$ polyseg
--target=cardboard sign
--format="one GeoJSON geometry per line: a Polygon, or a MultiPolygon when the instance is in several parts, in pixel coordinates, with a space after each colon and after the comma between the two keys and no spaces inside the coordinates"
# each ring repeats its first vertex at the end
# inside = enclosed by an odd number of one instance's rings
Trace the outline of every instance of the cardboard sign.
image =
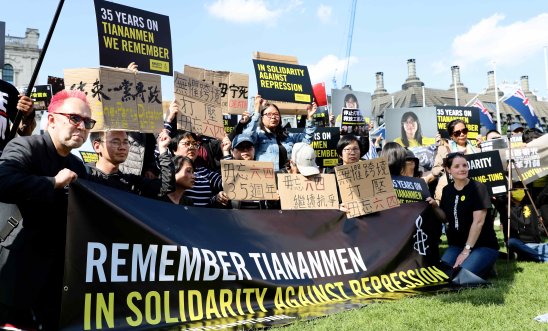
{"type": "Polygon", "coordinates": [[[339,209],[336,180],[334,174],[322,174],[306,177],[300,174],[292,174],[278,173],[277,176],[282,210],[309,209],[339,209]]]}
{"type": "Polygon", "coordinates": [[[245,161],[243,160],[221,160],[221,171],[223,188],[230,200],[279,200],[274,173],[274,166],[272,162],[245,161]]]}
{"type": "Polygon", "coordinates": [[[221,92],[221,109],[223,114],[241,114],[248,109],[248,94],[249,76],[246,74],[237,73],[225,71],[216,71],[185,65],[184,70],[184,74],[193,78],[204,81],[209,82],[213,85],[219,87],[221,92]]]}
{"type": "Polygon", "coordinates": [[[428,187],[425,181],[421,178],[402,176],[392,176],[392,183],[400,204],[416,202],[421,201],[425,201],[430,195],[428,187]]]}
{"type": "Polygon", "coordinates": [[[179,104],[181,110],[178,116],[178,128],[196,133],[202,135],[221,139],[225,136],[223,117],[221,110],[221,93],[219,88],[208,83],[177,72],[175,72],[174,78],[174,92],[175,98],[179,104]]]}
{"type": "Polygon", "coordinates": [[[507,182],[499,152],[495,151],[469,154],[465,155],[467,161],[469,166],[469,177],[486,185],[491,196],[499,194],[505,194],[507,191],[507,182]]]}
{"type": "Polygon", "coordinates": [[[33,106],[34,110],[47,110],[51,100],[52,96],[52,86],[48,84],[49,85],[35,85],[32,90],[30,96],[33,100],[33,106]]]}
{"type": "Polygon", "coordinates": [[[135,73],[125,69],[101,68],[84,68],[80,69],[64,69],[66,88],[70,90],[78,89],[86,93],[92,112],[92,116],[97,122],[92,131],[115,130],[126,130],[153,133],[160,132],[163,128],[163,118],[161,84],[160,76],[141,72],[135,73]]]}
{"type": "Polygon", "coordinates": [[[448,123],[455,119],[459,119],[463,120],[466,126],[469,131],[467,136],[473,145],[475,145],[477,136],[479,135],[480,125],[480,120],[479,109],[475,107],[442,106],[436,106],[438,130],[443,138],[450,139],[449,135],[446,129],[448,123]]]}
{"type": "Polygon", "coordinates": [[[381,157],[374,159],[361,161],[347,165],[335,167],[336,174],[340,195],[342,202],[346,205],[348,217],[354,217],[367,214],[399,206],[399,202],[393,187],[388,167],[388,163],[386,157],[381,157]]]}
{"type": "Polygon", "coordinates": [[[169,16],[162,15],[151,12],[102,0],[94,0],[99,43],[100,65],[107,66],[125,68],[132,62],[137,63],[139,71],[161,74],[172,76],[173,72],[173,56],[171,48],[171,38],[169,16]]]}
{"type": "MultiPolygon", "coordinates": [[[[512,180],[516,182],[520,180],[526,185],[538,179],[548,175],[548,136],[546,134],[526,144],[526,147],[520,148],[512,148],[511,150],[514,167],[512,170],[512,180]],[[518,175],[518,171],[521,176],[521,178],[518,175]]],[[[507,163],[509,150],[500,150],[501,158],[503,158],[503,162],[507,163]]]]}
{"type": "Polygon", "coordinates": [[[321,106],[325,106],[328,104],[326,91],[325,86],[325,82],[321,82],[321,83],[314,84],[312,87],[314,100],[316,104],[319,108],[321,106]]]}
{"type": "Polygon", "coordinates": [[[364,118],[361,113],[360,109],[355,109],[343,108],[342,113],[342,124],[340,130],[342,135],[347,134],[353,134],[357,136],[365,136],[368,132],[368,127],[364,118]]]}
{"type": "MultiPolygon", "coordinates": [[[[320,167],[333,167],[338,165],[338,155],[336,151],[336,147],[340,137],[340,130],[336,127],[317,127],[312,139],[311,145],[314,149],[316,154],[316,164],[320,167]]],[[[303,133],[305,128],[292,128],[287,131],[294,133],[303,133]]]]}
{"type": "Polygon", "coordinates": [[[312,103],[312,88],[307,67],[305,66],[258,60],[253,60],[256,76],[258,93],[264,99],[269,100],[308,104],[312,103]]]}

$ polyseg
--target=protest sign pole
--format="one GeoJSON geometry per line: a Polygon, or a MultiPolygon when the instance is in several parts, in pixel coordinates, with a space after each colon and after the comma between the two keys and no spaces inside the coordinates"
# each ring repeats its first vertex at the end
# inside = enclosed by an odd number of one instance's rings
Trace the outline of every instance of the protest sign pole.
{"type": "MultiPolygon", "coordinates": [[[[39,72],[46,52],[49,45],[50,40],[56,25],[59,16],[65,0],[60,0],[56,11],[51,25],[45,40],[42,51],[40,53],[37,63],[30,81],[27,87],[26,96],[30,96],[39,72]]],[[[19,109],[10,132],[7,138],[7,142],[14,138],[18,128],[19,124],[22,119],[23,114],[19,109]]]]}

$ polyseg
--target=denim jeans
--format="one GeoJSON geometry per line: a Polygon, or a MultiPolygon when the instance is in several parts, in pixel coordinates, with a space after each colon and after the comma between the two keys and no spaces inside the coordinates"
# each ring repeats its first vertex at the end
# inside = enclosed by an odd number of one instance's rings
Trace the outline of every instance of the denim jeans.
{"type": "MultiPolygon", "coordinates": [[[[477,247],[472,250],[469,255],[462,264],[461,267],[470,271],[480,277],[487,278],[491,272],[498,256],[498,251],[494,249],[485,247],[477,247]]],[[[452,266],[454,265],[458,256],[463,250],[464,248],[453,246],[449,246],[442,257],[442,261],[452,266]]]]}
{"type": "Polygon", "coordinates": [[[543,244],[541,243],[525,243],[518,239],[514,238],[510,238],[508,242],[508,246],[511,251],[518,253],[519,258],[530,261],[543,262],[548,262],[548,243],[543,244]]]}

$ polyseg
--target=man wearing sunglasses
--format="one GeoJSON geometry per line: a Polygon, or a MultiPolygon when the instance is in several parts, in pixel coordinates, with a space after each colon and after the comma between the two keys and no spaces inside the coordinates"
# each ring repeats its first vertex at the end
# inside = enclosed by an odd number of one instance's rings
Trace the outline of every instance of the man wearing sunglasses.
{"type": "Polygon", "coordinates": [[[68,185],[80,177],[86,177],[86,170],[80,159],[70,153],[72,149],[80,147],[88,137],[89,131],[94,125],[89,104],[84,93],[80,91],[68,91],[64,90],[54,95],[48,108],[49,112],[47,130],[43,135],[36,135],[15,138],[7,144],[0,158],[0,201],[17,205],[25,223],[20,225],[17,219],[9,223],[12,228],[3,227],[0,231],[0,311],[0,326],[10,324],[22,329],[36,329],[41,324],[43,330],[58,330],[61,299],[68,197],[68,185]]]}

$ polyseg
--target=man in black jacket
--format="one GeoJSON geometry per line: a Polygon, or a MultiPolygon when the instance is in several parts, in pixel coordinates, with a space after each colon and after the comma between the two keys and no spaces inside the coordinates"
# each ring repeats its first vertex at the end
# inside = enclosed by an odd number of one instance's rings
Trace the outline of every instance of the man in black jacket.
{"type": "Polygon", "coordinates": [[[67,186],[79,177],[86,177],[85,167],[79,159],[70,153],[72,149],[80,147],[88,137],[89,131],[96,123],[91,117],[91,111],[83,91],[64,91],[58,92],[53,98],[49,107],[47,130],[46,134],[27,137],[17,137],[7,144],[0,159],[0,201],[17,205],[23,217],[24,224],[19,224],[11,231],[2,231],[3,238],[0,244],[0,325],[12,324],[24,328],[36,328],[40,324],[44,330],[58,330],[61,300],[68,197],[67,186]]]}
{"type": "Polygon", "coordinates": [[[158,146],[159,154],[158,158],[160,169],[160,175],[158,179],[150,179],[143,176],[121,172],[119,168],[122,163],[126,161],[129,151],[129,143],[127,131],[112,130],[104,132],[95,132],[91,134],[91,139],[93,147],[99,158],[95,165],[89,165],[89,179],[96,182],[126,191],[135,193],[146,197],[158,199],[175,190],[175,172],[173,163],[167,147],[170,141],[170,138],[167,130],[163,130],[158,137],[158,146]]]}

